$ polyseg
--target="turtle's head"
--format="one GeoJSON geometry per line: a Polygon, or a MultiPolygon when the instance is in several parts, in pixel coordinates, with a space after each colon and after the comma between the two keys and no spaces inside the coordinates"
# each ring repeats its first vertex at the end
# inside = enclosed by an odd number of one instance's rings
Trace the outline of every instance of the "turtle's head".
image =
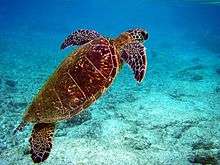
{"type": "Polygon", "coordinates": [[[114,40],[114,42],[116,46],[116,48],[120,49],[124,47],[127,43],[135,42],[139,42],[143,43],[144,41],[148,39],[148,33],[143,29],[138,28],[134,29],[131,29],[125,32],[121,33],[121,35],[117,38],[114,40]]]}
{"type": "Polygon", "coordinates": [[[148,33],[143,29],[138,28],[136,29],[132,29],[125,32],[126,33],[128,33],[129,37],[134,41],[143,42],[148,39],[148,33]]]}

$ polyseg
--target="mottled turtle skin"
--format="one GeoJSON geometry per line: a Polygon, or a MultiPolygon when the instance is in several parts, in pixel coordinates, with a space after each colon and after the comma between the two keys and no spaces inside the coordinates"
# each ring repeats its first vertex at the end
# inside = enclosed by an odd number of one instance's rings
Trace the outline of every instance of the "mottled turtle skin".
{"type": "Polygon", "coordinates": [[[34,162],[37,163],[41,162],[48,158],[50,152],[52,147],[52,140],[55,128],[55,122],[65,119],[69,119],[87,108],[101,96],[112,83],[116,76],[122,63],[126,63],[131,67],[134,72],[135,78],[138,82],[142,81],[145,75],[147,62],[146,57],[146,52],[143,43],[148,37],[147,32],[141,29],[133,29],[125,32],[115,39],[109,39],[104,37],[95,31],[93,30],[79,30],[74,32],[65,39],[61,46],[61,50],[72,45],[80,45],[80,47],[74,51],[64,60],[50,77],[40,91],[35,97],[25,113],[23,120],[15,131],[22,130],[26,123],[34,123],[32,134],[29,140],[31,145],[31,156],[34,162]]]}

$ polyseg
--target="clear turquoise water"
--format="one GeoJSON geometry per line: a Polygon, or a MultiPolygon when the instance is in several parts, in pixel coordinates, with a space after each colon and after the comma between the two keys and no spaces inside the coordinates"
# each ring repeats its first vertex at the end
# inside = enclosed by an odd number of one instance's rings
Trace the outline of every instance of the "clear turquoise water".
{"type": "Polygon", "coordinates": [[[76,29],[83,28],[94,29],[106,36],[113,37],[126,30],[135,27],[145,28],[149,33],[149,40],[144,44],[147,48],[149,65],[146,77],[140,86],[134,81],[132,72],[128,66],[124,66],[121,72],[106,94],[102,97],[85,112],[77,118],[59,123],[55,136],[53,149],[50,156],[44,164],[156,164],[191,164],[196,163],[205,164],[220,164],[220,51],[220,7],[218,1],[153,1],[141,0],[137,1],[131,0],[123,1],[109,0],[85,1],[74,0],[34,1],[12,1],[0,0],[0,7],[0,151],[0,164],[33,164],[27,149],[29,145],[28,141],[32,126],[30,125],[22,132],[13,137],[11,133],[20,121],[27,105],[59,63],[73,50],[59,51],[60,44],[69,33],[76,29]]]}

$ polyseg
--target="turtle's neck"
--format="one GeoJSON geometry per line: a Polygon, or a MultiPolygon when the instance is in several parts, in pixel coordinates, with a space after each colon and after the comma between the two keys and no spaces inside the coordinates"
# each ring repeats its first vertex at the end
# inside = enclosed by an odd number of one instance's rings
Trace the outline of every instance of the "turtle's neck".
{"type": "Polygon", "coordinates": [[[114,45],[115,45],[117,50],[121,50],[124,46],[126,44],[132,41],[132,39],[129,35],[129,34],[125,32],[126,33],[123,33],[117,38],[113,40],[114,45]]]}

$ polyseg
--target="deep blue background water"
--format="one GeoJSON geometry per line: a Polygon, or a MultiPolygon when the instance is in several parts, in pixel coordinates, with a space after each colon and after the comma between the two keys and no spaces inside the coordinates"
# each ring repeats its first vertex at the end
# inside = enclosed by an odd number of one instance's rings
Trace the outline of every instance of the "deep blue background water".
{"type": "MultiPolygon", "coordinates": [[[[4,37],[4,32],[8,33],[7,37],[16,40],[17,42],[16,35],[29,38],[34,42],[35,34],[39,33],[48,35],[47,42],[58,46],[65,36],[75,29],[82,28],[94,29],[107,36],[112,36],[116,37],[119,33],[124,31],[130,28],[139,27],[145,28],[149,33],[151,39],[149,41],[152,45],[163,40],[180,40],[179,43],[183,40],[194,40],[210,48],[210,45],[213,45],[213,39],[215,44],[214,49],[219,52],[216,47],[220,47],[218,40],[219,40],[220,26],[219,16],[220,14],[219,5],[207,4],[202,1],[193,2],[187,1],[165,1],[167,2],[144,0],[137,1],[131,0],[123,1],[111,0],[113,1],[103,0],[97,1],[93,0],[89,1],[73,0],[66,0],[62,1],[58,0],[50,1],[30,1],[26,0],[20,1],[13,1],[1,0],[0,15],[1,36],[4,37]],[[55,36],[58,40],[53,40],[55,36]],[[208,41],[207,46],[204,42],[208,41]]],[[[13,44],[8,47],[12,48],[13,44]]]]}
{"type": "Polygon", "coordinates": [[[61,1],[57,0],[51,1],[30,1],[26,0],[20,1],[11,1],[1,0],[0,12],[1,30],[12,31],[19,33],[27,31],[31,29],[33,31],[38,31],[55,34],[64,34],[77,28],[91,28],[106,34],[107,35],[116,35],[120,32],[133,27],[143,27],[150,31],[151,37],[160,37],[160,35],[166,35],[166,37],[173,33],[186,33],[184,37],[189,37],[192,35],[206,35],[207,32],[213,33],[213,35],[218,35],[220,30],[219,29],[220,25],[219,21],[219,5],[203,4],[199,4],[199,2],[169,1],[164,2],[144,0],[136,1],[132,0],[124,1],[120,1],[114,0],[110,1],[106,0],[94,1],[68,0],[61,1]]]}

